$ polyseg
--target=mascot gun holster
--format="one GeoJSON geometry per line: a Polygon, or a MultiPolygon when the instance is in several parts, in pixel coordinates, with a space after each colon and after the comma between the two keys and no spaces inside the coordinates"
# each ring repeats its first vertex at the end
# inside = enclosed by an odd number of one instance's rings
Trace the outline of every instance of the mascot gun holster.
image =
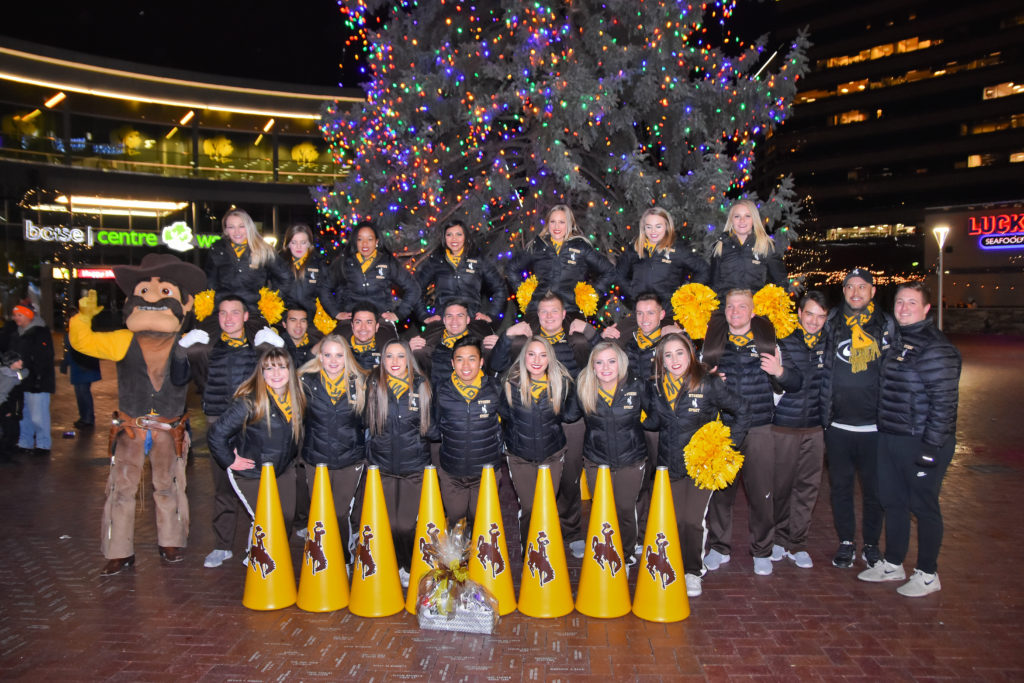
{"type": "Polygon", "coordinates": [[[129,438],[134,439],[138,436],[145,438],[146,432],[154,430],[170,432],[174,445],[177,457],[184,457],[188,447],[187,441],[188,411],[179,417],[171,418],[166,418],[156,415],[146,415],[139,417],[132,417],[118,411],[114,411],[111,425],[109,449],[112,458],[115,453],[117,436],[123,432],[127,434],[129,438]]]}

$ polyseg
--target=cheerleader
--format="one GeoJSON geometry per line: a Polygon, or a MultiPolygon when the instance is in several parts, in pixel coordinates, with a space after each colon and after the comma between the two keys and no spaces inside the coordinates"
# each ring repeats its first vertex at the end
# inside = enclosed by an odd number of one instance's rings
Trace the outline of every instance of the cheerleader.
{"type": "Polygon", "coordinates": [[[381,319],[394,324],[409,317],[421,295],[420,286],[413,277],[381,243],[378,233],[371,223],[365,221],[357,226],[356,235],[345,254],[332,264],[332,275],[339,304],[336,318],[347,323],[351,320],[355,305],[372,303],[381,313],[381,319]],[[393,291],[397,291],[399,298],[395,298],[393,291]]]}
{"type": "Polygon", "coordinates": [[[658,344],[655,356],[654,377],[649,383],[651,410],[644,424],[645,429],[659,431],[657,462],[668,469],[682,553],[687,593],[692,598],[702,593],[703,545],[706,531],[705,518],[712,492],[697,487],[687,473],[683,450],[698,429],[716,418],[719,412],[727,413],[733,417],[731,435],[735,444],[742,443],[750,423],[746,401],[726,386],[717,375],[710,374],[697,358],[692,342],[684,335],[669,333],[658,344]]]}
{"type": "Polygon", "coordinates": [[[369,437],[367,453],[369,464],[379,466],[387,511],[391,526],[399,572],[403,586],[408,586],[410,568],[424,469],[431,461],[429,433],[431,426],[431,384],[419,368],[406,342],[396,340],[385,344],[381,356],[381,364],[372,371],[368,380],[364,418],[369,437]]]}
{"type": "Polygon", "coordinates": [[[553,487],[558,485],[566,452],[566,438],[562,426],[562,422],[574,422],[580,418],[579,406],[574,399],[574,384],[568,371],[558,360],[550,343],[542,337],[534,335],[524,347],[516,363],[510,369],[503,383],[499,412],[504,433],[509,472],[520,503],[519,523],[521,543],[525,551],[533,506],[534,492],[538,467],[543,465],[548,466],[553,487]]]}
{"type": "Polygon", "coordinates": [[[740,200],[729,209],[724,231],[712,249],[710,268],[710,285],[721,300],[728,291],[735,289],[746,289],[756,292],[767,284],[774,284],[784,288],[788,287],[785,265],[772,240],[764,229],[756,206],[751,200],[740,200]]]}
{"type": "Polygon", "coordinates": [[[333,285],[329,276],[329,271],[321,256],[313,251],[314,240],[313,233],[307,224],[294,224],[286,231],[284,240],[285,248],[280,255],[289,275],[283,293],[288,310],[300,308],[306,311],[310,320],[315,315],[318,298],[327,314],[334,318],[339,312],[335,299],[332,295],[333,285]]]}
{"type": "Polygon", "coordinates": [[[349,524],[350,511],[366,464],[365,439],[362,415],[365,398],[365,372],[355,359],[347,343],[342,337],[332,334],[322,340],[318,355],[299,370],[301,383],[306,399],[305,423],[306,429],[302,455],[306,468],[307,485],[312,491],[316,466],[326,464],[347,563],[351,531],[349,524]]]}
{"type": "Polygon", "coordinates": [[[276,289],[287,289],[290,276],[271,246],[262,238],[249,214],[242,209],[232,209],[222,219],[224,239],[218,240],[210,250],[206,268],[208,287],[215,291],[217,303],[226,295],[238,296],[244,302],[255,327],[259,327],[262,315],[258,307],[261,288],[268,285],[276,289]]]}

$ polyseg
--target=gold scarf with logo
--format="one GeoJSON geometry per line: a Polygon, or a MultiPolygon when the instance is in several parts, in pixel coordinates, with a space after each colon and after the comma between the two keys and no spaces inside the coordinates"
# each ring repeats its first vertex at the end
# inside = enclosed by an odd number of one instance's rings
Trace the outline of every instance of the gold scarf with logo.
{"type": "Polygon", "coordinates": [[[457,341],[467,336],[468,334],[468,329],[457,335],[451,335],[445,328],[441,341],[442,344],[449,349],[452,349],[457,341]]]}
{"type": "Polygon", "coordinates": [[[293,261],[293,267],[296,272],[301,272],[305,266],[305,264],[308,258],[309,254],[307,253],[300,258],[293,261]]]}
{"type": "Polygon", "coordinates": [[[548,391],[549,383],[546,375],[539,380],[531,378],[531,386],[530,391],[532,396],[535,401],[539,401],[543,394],[548,391]]]}
{"type": "Polygon", "coordinates": [[[729,341],[736,346],[741,348],[753,341],[754,336],[752,330],[749,330],[746,334],[740,335],[729,334],[729,341]]]}
{"type": "Polygon", "coordinates": [[[451,378],[454,385],[459,394],[465,399],[467,403],[473,400],[478,394],[482,385],[483,372],[479,371],[474,379],[469,383],[465,383],[458,377],[457,373],[453,371],[451,378]]]}
{"type": "Polygon", "coordinates": [[[377,257],[378,254],[376,249],[368,256],[364,258],[361,253],[356,253],[357,260],[361,267],[363,273],[367,272],[377,257]]]}
{"type": "Polygon", "coordinates": [[[328,395],[335,405],[347,389],[347,383],[346,374],[342,373],[337,380],[331,380],[323,369],[321,375],[323,383],[328,395]]]}
{"type": "Polygon", "coordinates": [[[670,373],[666,372],[662,380],[662,388],[666,399],[671,409],[675,410],[676,402],[682,387],[682,377],[674,378],[670,373]]]}
{"type": "Polygon", "coordinates": [[[464,250],[456,254],[446,248],[446,259],[453,267],[457,269],[462,259],[462,255],[464,252],[464,250]]]}
{"type": "Polygon", "coordinates": [[[617,387],[610,392],[610,393],[600,388],[598,390],[599,395],[606,403],[610,407],[612,405],[617,387]]]}
{"type": "Polygon", "coordinates": [[[869,363],[881,356],[877,341],[862,328],[871,318],[875,309],[873,300],[863,312],[850,315],[844,314],[844,319],[851,332],[851,350],[850,354],[851,372],[856,373],[866,370],[869,363]]]}
{"type": "Polygon", "coordinates": [[[565,337],[564,329],[560,329],[554,334],[550,335],[541,328],[540,335],[553,346],[563,341],[565,337]]]}
{"type": "Polygon", "coordinates": [[[286,393],[285,397],[281,398],[272,388],[268,387],[267,392],[281,411],[287,422],[291,423],[292,417],[292,408],[290,396],[290,392],[286,393]]]}
{"type": "Polygon", "coordinates": [[[661,337],[661,329],[659,328],[655,332],[648,336],[639,329],[636,331],[636,339],[639,350],[645,350],[654,346],[661,337]]]}
{"type": "Polygon", "coordinates": [[[813,334],[809,333],[801,327],[802,332],[803,330],[803,339],[808,348],[814,348],[817,344],[820,339],[822,331],[821,329],[816,333],[813,334]]]}
{"type": "Polygon", "coordinates": [[[387,379],[389,388],[397,399],[401,399],[404,394],[408,391],[410,385],[406,381],[388,374],[387,379]]]}
{"type": "Polygon", "coordinates": [[[245,253],[247,248],[247,242],[242,242],[244,243],[238,244],[232,243],[232,247],[235,254],[237,258],[241,259],[245,253]]]}
{"type": "Polygon", "coordinates": [[[355,353],[362,353],[372,351],[375,347],[375,337],[366,343],[364,344],[358,342],[356,338],[352,335],[350,342],[352,348],[355,353]]]}
{"type": "Polygon", "coordinates": [[[560,251],[565,241],[559,242],[555,241],[552,237],[551,244],[554,249],[557,252],[555,253],[560,255],[560,251]]]}
{"type": "Polygon", "coordinates": [[[235,338],[230,336],[225,332],[222,331],[221,340],[228,344],[229,348],[240,348],[246,345],[247,341],[245,337],[239,338],[235,338]]]}

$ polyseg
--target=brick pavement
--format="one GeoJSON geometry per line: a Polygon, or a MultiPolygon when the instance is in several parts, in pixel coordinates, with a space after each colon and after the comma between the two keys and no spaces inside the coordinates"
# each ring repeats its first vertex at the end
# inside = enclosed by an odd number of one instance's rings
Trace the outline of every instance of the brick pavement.
{"type": "MultiPolygon", "coordinates": [[[[803,679],[920,680],[924,679],[1021,680],[1024,676],[1024,595],[1014,570],[1024,565],[1019,492],[1024,481],[1024,435],[1018,415],[1024,392],[1018,369],[1024,362],[1024,338],[966,337],[957,339],[965,356],[958,452],[942,493],[947,529],[940,563],[943,591],[916,601],[897,596],[895,586],[858,583],[853,570],[836,570],[828,564],[836,543],[825,488],[818,502],[809,547],[817,566],[806,571],[782,561],[770,577],[755,577],[745,546],[746,516],[737,517],[734,561],[705,578],[704,595],[691,601],[691,618],[673,625],[650,624],[631,616],[613,620],[592,619],[576,613],[554,620],[529,619],[517,613],[502,618],[494,637],[419,631],[411,615],[365,620],[347,612],[308,614],[295,607],[265,614],[242,608],[243,567],[234,560],[215,570],[202,568],[202,558],[211,547],[209,460],[202,449],[188,470],[193,530],[184,564],[162,567],[156,551],[152,501],[147,490],[139,505],[136,571],[117,577],[99,579],[98,528],[107,468],[106,435],[100,431],[64,441],[59,435],[76,417],[72,392],[62,376],[54,403],[55,446],[49,459],[20,456],[0,466],[0,547],[5,555],[0,565],[0,678],[141,681],[390,680],[650,680],[803,679]]],[[[112,364],[104,364],[105,381],[95,387],[98,414],[109,414],[115,402],[112,364]]],[[[240,556],[244,529],[240,529],[235,557],[240,556]]],[[[573,586],[578,578],[578,563],[572,563],[573,586]]],[[[505,529],[516,529],[509,510],[505,529]]],[[[522,564],[512,561],[517,583],[522,564]]]]}

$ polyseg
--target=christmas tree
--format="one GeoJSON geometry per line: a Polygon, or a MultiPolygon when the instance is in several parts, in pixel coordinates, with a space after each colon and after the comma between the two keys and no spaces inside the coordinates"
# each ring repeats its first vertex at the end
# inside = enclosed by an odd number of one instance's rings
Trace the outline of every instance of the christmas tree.
{"type": "Polygon", "coordinates": [[[338,163],[348,166],[347,177],[334,188],[315,188],[314,194],[328,226],[323,240],[338,248],[358,221],[372,220],[396,252],[416,255],[431,247],[437,225],[458,217],[480,231],[475,241],[488,253],[502,259],[539,232],[546,209],[561,202],[571,206],[582,228],[596,246],[612,255],[634,240],[641,211],[658,204],[671,212],[680,235],[702,254],[723,224],[728,206],[741,196],[755,199],[777,240],[798,225],[798,205],[790,178],[783,178],[763,202],[747,191],[754,169],[756,143],[784,121],[806,65],[807,38],[802,34],[770,55],[765,38],[746,44],[729,27],[736,2],[577,0],[572,2],[500,0],[404,2],[399,7],[383,0],[340,0],[341,10],[365,48],[367,77],[365,103],[350,112],[335,104],[325,108],[321,126],[338,163]]]}

